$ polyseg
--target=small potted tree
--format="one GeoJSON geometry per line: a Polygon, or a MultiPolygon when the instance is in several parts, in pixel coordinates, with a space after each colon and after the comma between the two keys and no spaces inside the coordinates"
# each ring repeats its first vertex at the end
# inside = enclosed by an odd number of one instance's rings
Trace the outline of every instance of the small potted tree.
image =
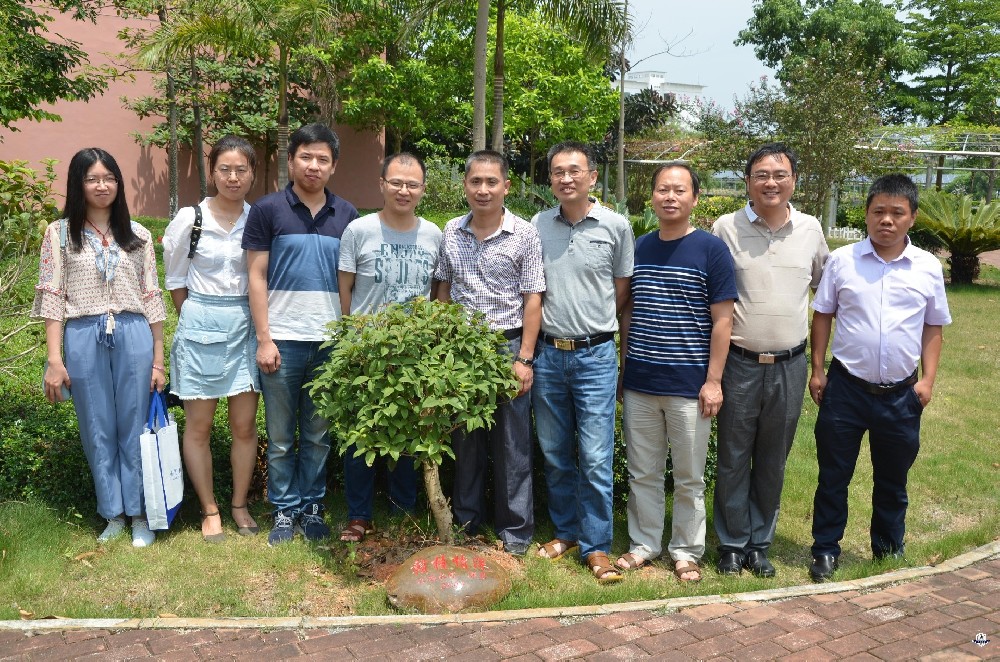
{"type": "Polygon", "coordinates": [[[320,414],[327,418],[341,455],[353,445],[370,466],[377,456],[387,456],[392,463],[410,455],[421,463],[427,496],[441,542],[453,543],[452,513],[440,486],[439,467],[446,455],[454,458],[450,432],[460,428],[470,431],[492,424],[497,401],[517,394],[517,384],[503,334],[490,330],[481,313],[470,314],[462,305],[417,299],[403,304],[393,304],[374,314],[347,316],[330,324],[332,355],[309,388],[320,414]]]}

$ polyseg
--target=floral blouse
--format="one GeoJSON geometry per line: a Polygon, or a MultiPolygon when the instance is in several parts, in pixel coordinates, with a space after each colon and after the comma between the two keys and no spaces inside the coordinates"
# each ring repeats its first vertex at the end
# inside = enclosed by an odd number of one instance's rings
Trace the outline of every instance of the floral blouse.
{"type": "Polygon", "coordinates": [[[158,281],[155,253],[151,233],[138,223],[132,222],[132,230],[144,243],[143,247],[131,253],[121,250],[111,237],[109,250],[100,251],[100,241],[89,228],[83,228],[82,250],[75,251],[67,229],[66,266],[59,246],[60,223],[69,221],[62,220],[49,224],[42,242],[39,279],[30,317],[64,321],[80,317],[108,313],[130,312],[144,315],[149,323],[161,322],[166,318],[166,310],[158,281]],[[105,286],[104,269],[111,269],[113,276],[108,287],[105,286]],[[62,288],[62,271],[65,267],[67,271],[65,302],[62,288]]]}

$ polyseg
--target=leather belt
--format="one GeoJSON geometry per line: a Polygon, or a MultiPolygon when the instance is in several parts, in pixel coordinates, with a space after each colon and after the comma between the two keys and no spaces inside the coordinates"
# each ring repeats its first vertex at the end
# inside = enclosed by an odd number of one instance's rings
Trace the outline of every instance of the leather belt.
{"type": "Polygon", "coordinates": [[[874,395],[886,395],[895,393],[902,389],[912,386],[918,381],[917,369],[907,378],[898,382],[886,384],[876,383],[872,383],[858,377],[850,373],[837,358],[833,358],[831,362],[831,368],[835,369],[842,375],[868,393],[874,395]]]}
{"type": "Polygon", "coordinates": [[[515,328],[507,329],[502,331],[504,337],[508,340],[512,340],[521,337],[523,333],[523,327],[517,327],[515,328]]]}
{"type": "Polygon", "coordinates": [[[803,353],[806,348],[806,342],[804,339],[801,344],[787,350],[771,352],[761,352],[761,353],[750,351],[732,343],[730,345],[730,352],[752,360],[762,364],[772,364],[793,358],[803,353]]]}
{"type": "Polygon", "coordinates": [[[570,338],[558,338],[545,334],[541,334],[542,339],[545,343],[555,347],[560,350],[571,351],[585,347],[591,347],[599,345],[614,339],[614,332],[607,332],[589,336],[570,338]]]}

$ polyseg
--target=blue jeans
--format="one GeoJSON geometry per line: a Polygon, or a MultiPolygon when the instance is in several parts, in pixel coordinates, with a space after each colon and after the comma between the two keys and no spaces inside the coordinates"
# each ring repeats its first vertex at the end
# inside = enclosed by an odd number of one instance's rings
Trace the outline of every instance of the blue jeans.
{"type": "Polygon", "coordinates": [[[597,551],[610,552],[613,533],[613,515],[612,511],[614,431],[618,367],[616,344],[609,342],[572,351],[560,350],[546,343],[541,344],[534,371],[534,382],[531,392],[538,439],[544,457],[549,513],[555,528],[555,537],[579,542],[582,557],[597,551]]]}
{"type": "Polygon", "coordinates": [[[294,516],[311,504],[319,504],[322,510],[326,487],[326,464],[331,445],[327,420],[318,414],[306,387],[315,377],[320,367],[328,358],[330,349],[320,350],[322,341],[300,341],[276,340],[281,360],[279,369],[273,373],[260,375],[268,436],[268,498],[276,511],[283,511],[294,516]],[[294,447],[298,427],[298,449],[294,447]]]}
{"type": "MultiPolygon", "coordinates": [[[[348,520],[358,519],[372,521],[375,486],[375,467],[366,465],[364,455],[353,457],[356,447],[352,445],[344,456],[345,492],[348,508],[348,520]]],[[[394,510],[411,512],[415,510],[417,494],[417,475],[414,458],[403,456],[397,462],[395,468],[388,472],[389,497],[394,510]]]]}

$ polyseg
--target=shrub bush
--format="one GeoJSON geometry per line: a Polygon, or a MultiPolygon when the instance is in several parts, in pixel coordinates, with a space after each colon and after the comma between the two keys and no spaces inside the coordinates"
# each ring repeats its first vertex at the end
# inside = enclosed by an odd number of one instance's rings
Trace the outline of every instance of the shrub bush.
{"type": "Polygon", "coordinates": [[[420,204],[420,212],[446,212],[454,215],[459,210],[465,210],[467,207],[463,185],[463,170],[464,162],[460,159],[432,158],[426,161],[426,190],[420,204]]]}
{"type": "Polygon", "coordinates": [[[0,257],[11,257],[12,253],[23,254],[37,248],[48,223],[59,215],[52,192],[52,185],[56,178],[54,167],[56,159],[44,159],[45,172],[40,174],[28,167],[28,162],[22,160],[0,161],[0,229],[2,233],[2,243],[0,247],[0,257]]]}
{"type": "Polygon", "coordinates": [[[692,221],[696,227],[710,231],[713,223],[720,217],[726,214],[732,213],[744,207],[747,203],[745,198],[734,196],[716,196],[702,195],[692,213],[692,221]]]}

